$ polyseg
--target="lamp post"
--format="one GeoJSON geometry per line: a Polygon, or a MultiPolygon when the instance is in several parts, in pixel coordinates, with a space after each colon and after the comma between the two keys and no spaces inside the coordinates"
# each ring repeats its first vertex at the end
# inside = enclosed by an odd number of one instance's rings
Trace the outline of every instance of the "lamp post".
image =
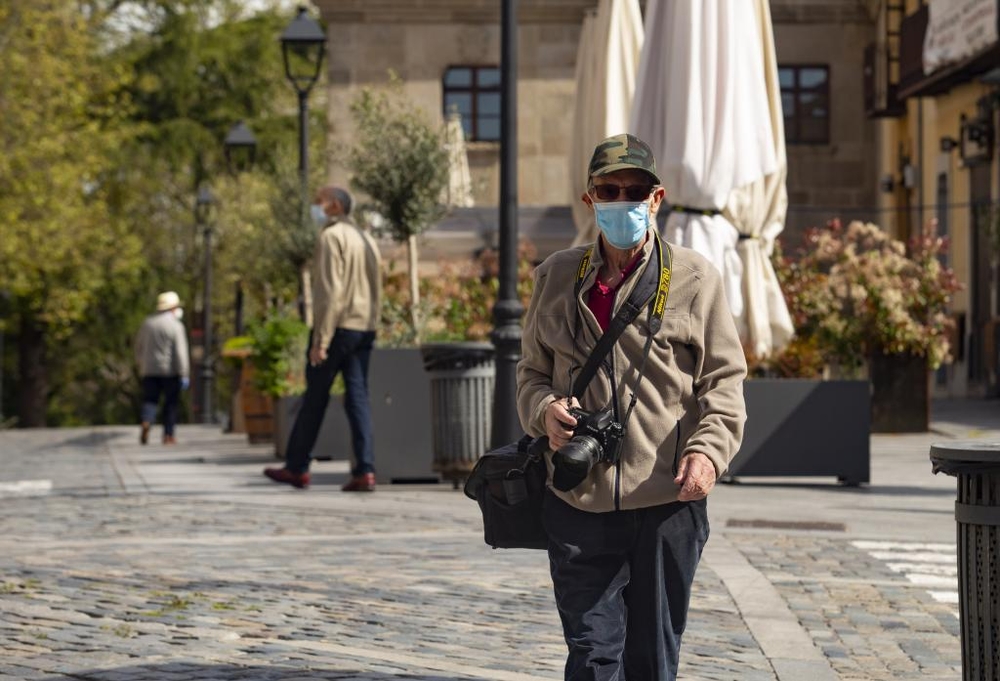
{"type": "MultiPolygon", "coordinates": [[[[4,326],[0,326],[0,427],[4,424],[3,403],[3,386],[4,364],[5,351],[4,346],[4,326]]],[[[0,321],[4,321],[8,318],[9,310],[10,292],[3,289],[0,293],[0,321]]]]}
{"type": "Polygon", "coordinates": [[[326,34],[317,22],[310,17],[306,7],[299,5],[297,15],[281,35],[282,51],[286,76],[297,92],[299,107],[299,129],[300,222],[303,227],[307,224],[308,214],[308,95],[319,76],[325,50],[326,34]]]}
{"type": "MultiPolygon", "coordinates": [[[[243,121],[238,121],[229,131],[224,141],[225,158],[228,170],[231,174],[236,175],[243,171],[250,170],[254,163],[257,143],[255,137],[250,129],[243,121]]],[[[235,320],[235,333],[240,336],[243,332],[242,314],[243,310],[243,299],[242,280],[236,285],[235,320]]]]}
{"type": "Polygon", "coordinates": [[[214,411],[212,403],[212,384],[214,377],[212,350],[213,343],[211,318],[212,282],[212,216],[217,200],[207,184],[201,184],[196,195],[195,210],[196,223],[202,231],[204,242],[203,344],[203,353],[201,367],[201,414],[203,423],[214,423],[214,411]]]}
{"type": "Polygon", "coordinates": [[[494,392],[492,446],[498,447],[517,439],[521,431],[516,411],[516,367],[521,355],[521,334],[520,318],[524,310],[517,295],[517,248],[518,236],[517,213],[517,103],[516,99],[517,77],[517,33],[516,0],[503,0],[501,26],[501,149],[500,172],[499,259],[499,286],[497,302],[493,311],[495,326],[491,338],[496,350],[496,371],[494,392]]]}

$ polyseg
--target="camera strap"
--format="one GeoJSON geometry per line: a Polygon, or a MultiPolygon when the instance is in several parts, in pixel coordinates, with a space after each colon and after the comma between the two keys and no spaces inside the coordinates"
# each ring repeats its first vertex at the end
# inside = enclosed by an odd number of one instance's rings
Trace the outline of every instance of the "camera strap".
{"type": "MultiPolygon", "coordinates": [[[[657,267],[652,267],[652,257],[647,263],[629,298],[621,307],[601,337],[574,381],[571,396],[580,398],[605,358],[620,336],[648,303],[649,307],[649,329],[639,370],[640,382],[653,337],[660,328],[671,281],[672,263],[672,252],[668,243],[666,261],[663,253],[664,245],[658,233],[654,230],[657,267]]],[[[580,263],[575,288],[575,297],[578,297],[584,280],[588,272],[593,250],[593,245],[584,253],[580,263]]],[[[630,414],[635,402],[635,393],[628,410],[630,414]]]]}

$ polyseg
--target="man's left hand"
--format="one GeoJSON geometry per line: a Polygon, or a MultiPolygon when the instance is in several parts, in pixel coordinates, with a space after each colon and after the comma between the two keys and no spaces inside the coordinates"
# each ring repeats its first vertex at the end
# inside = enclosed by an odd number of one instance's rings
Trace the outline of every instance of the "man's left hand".
{"type": "Polygon", "coordinates": [[[707,496],[716,483],[716,471],[714,465],[707,456],[699,452],[693,452],[682,457],[678,466],[678,474],[673,481],[681,487],[678,497],[678,501],[692,501],[701,499],[707,496]]]}
{"type": "Polygon", "coordinates": [[[325,348],[316,346],[312,346],[309,353],[309,361],[312,366],[316,366],[321,364],[327,360],[327,352],[325,348]]]}

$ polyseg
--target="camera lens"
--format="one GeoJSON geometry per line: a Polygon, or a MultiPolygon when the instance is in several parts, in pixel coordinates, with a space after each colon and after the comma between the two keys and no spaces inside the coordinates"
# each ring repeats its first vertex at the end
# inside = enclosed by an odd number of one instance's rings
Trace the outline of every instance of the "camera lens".
{"type": "Polygon", "coordinates": [[[564,492],[572,489],[582,482],[595,462],[600,459],[600,445],[595,438],[588,436],[574,436],[561,448],[553,453],[553,485],[556,489],[564,492]]]}

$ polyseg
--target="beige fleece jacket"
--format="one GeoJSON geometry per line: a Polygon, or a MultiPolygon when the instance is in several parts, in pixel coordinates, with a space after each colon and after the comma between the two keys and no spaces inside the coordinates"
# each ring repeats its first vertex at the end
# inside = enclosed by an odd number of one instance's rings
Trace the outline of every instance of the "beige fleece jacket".
{"type": "Polygon", "coordinates": [[[313,265],[313,346],[327,349],[337,328],[365,331],[376,330],[381,312],[382,264],[378,246],[372,237],[348,220],[341,219],[325,227],[318,236],[313,265]]]}
{"type": "MultiPolygon", "coordinates": [[[[720,476],[739,449],[746,417],[742,386],[747,372],[744,354],[724,292],[720,274],[703,256],[689,249],[674,246],[672,279],[662,324],[652,343],[642,380],[637,385],[636,376],[649,326],[646,309],[624,331],[610,354],[616,380],[619,411],[623,415],[633,392],[638,391],[638,401],[628,423],[619,464],[597,463],[581,484],[566,493],[552,489],[557,496],[579,509],[598,512],[648,507],[676,501],[679,489],[673,481],[678,460],[687,453],[701,452],[710,458],[720,476]]],[[[522,358],[517,367],[517,406],[522,427],[532,436],[544,436],[544,411],[550,403],[571,393],[572,380],[603,333],[585,301],[604,259],[597,245],[579,296],[574,297],[574,285],[585,246],[555,252],[536,269],[535,284],[522,339],[522,358]]],[[[611,381],[606,372],[598,371],[580,401],[583,408],[592,411],[611,404],[611,381]]],[[[628,297],[656,244],[650,231],[641,264],[616,292],[615,312],[628,297]]],[[[547,457],[551,487],[551,451],[547,457]]]]}

